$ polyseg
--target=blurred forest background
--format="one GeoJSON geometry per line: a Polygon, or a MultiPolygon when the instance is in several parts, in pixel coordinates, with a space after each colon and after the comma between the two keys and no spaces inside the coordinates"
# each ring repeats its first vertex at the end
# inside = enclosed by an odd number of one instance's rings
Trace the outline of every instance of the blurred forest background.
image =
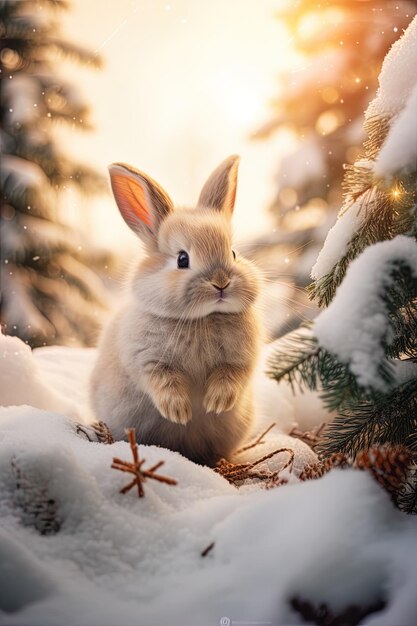
{"type": "Polygon", "coordinates": [[[4,332],[17,335],[34,347],[47,344],[94,345],[106,311],[116,298],[124,266],[137,252],[137,243],[121,222],[108,191],[105,164],[117,160],[130,161],[160,181],[178,203],[193,203],[206,176],[229,153],[239,152],[243,156],[235,226],[242,253],[257,260],[268,278],[264,315],[272,337],[280,336],[317,312],[305,294],[312,266],[341,205],[343,165],[355,162],[363,141],[363,113],[377,88],[377,77],[385,54],[417,12],[417,0],[326,0],[215,2],[182,0],[178,2],[116,0],[11,0],[0,1],[1,63],[1,321],[4,332]]]}

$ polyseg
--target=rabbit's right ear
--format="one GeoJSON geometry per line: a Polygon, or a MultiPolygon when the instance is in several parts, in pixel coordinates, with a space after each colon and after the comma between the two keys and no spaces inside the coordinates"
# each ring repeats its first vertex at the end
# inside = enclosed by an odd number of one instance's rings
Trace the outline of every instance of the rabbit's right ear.
{"type": "Polygon", "coordinates": [[[166,193],[153,179],[129,165],[121,163],[116,163],[109,166],[112,189],[117,204],[122,216],[129,227],[148,245],[152,247],[156,246],[157,233],[161,223],[173,210],[173,203],[166,193]]]}

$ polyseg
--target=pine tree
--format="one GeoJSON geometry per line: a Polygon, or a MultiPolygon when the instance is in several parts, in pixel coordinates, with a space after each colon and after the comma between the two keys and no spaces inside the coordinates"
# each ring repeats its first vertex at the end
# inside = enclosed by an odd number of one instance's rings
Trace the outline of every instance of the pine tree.
{"type": "MultiPolygon", "coordinates": [[[[280,77],[279,89],[270,120],[256,131],[254,138],[259,140],[277,135],[282,130],[290,131],[296,138],[295,149],[280,162],[277,173],[277,192],[270,208],[276,221],[276,234],[262,240],[262,250],[267,245],[273,246],[276,258],[282,258],[284,264],[276,267],[276,272],[284,275],[299,288],[308,285],[311,265],[340,206],[344,162],[353,164],[360,150],[364,137],[362,123],[363,113],[377,88],[377,78],[385,55],[393,43],[407,26],[417,11],[417,0],[399,0],[395,2],[379,0],[298,0],[277,3],[277,17],[288,27],[290,43],[299,56],[292,69],[280,77]]],[[[299,319],[305,316],[306,310],[300,297],[300,292],[297,288],[293,293],[299,319]]]]}
{"type": "Polygon", "coordinates": [[[71,187],[84,194],[104,192],[105,180],[92,169],[67,157],[58,145],[54,130],[57,122],[82,130],[89,129],[88,108],[73,85],[65,82],[59,75],[58,62],[62,56],[83,64],[99,65],[99,57],[60,38],[56,16],[70,5],[64,0],[9,0],[0,2],[1,58],[0,76],[1,86],[0,125],[2,146],[1,181],[1,322],[5,332],[17,335],[34,347],[51,343],[74,343],[89,344],[93,342],[104,300],[101,282],[91,268],[94,264],[93,254],[87,254],[83,237],[61,221],[59,214],[60,190],[71,187]]]}
{"type": "MultiPolygon", "coordinates": [[[[327,428],[321,450],[326,455],[336,452],[354,454],[375,444],[404,444],[417,458],[417,62],[417,16],[401,38],[393,46],[385,59],[379,79],[379,92],[367,109],[364,127],[368,137],[355,164],[347,167],[344,182],[344,200],[337,222],[329,232],[312,272],[314,280],[309,293],[325,310],[320,313],[313,324],[287,336],[281,343],[271,363],[271,376],[277,380],[286,379],[301,388],[318,389],[326,407],[336,411],[337,415],[327,428]]],[[[404,497],[403,508],[417,513],[417,482],[415,474],[404,497]]]]}

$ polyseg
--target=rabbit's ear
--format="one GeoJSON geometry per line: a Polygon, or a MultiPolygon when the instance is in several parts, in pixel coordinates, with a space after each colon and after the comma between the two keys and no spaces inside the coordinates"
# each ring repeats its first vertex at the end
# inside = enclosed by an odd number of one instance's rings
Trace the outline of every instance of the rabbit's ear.
{"type": "Polygon", "coordinates": [[[128,165],[121,163],[116,163],[109,166],[112,189],[118,207],[127,225],[147,244],[155,245],[158,229],[161,223],[173,209],[173,203],[167,194],[155,181],[145,174],[128,165]]]}
{"type": "Polygon", "coordinates": [[[198,202],[198,206],[212,208],[216,210],[221,211],[230,217],[233,212],[235,202],[237,183],[237,176],[240,157],[236,155],[232,155],[222,162],[213,172],[205,184],[201,192],[198,202]]]}

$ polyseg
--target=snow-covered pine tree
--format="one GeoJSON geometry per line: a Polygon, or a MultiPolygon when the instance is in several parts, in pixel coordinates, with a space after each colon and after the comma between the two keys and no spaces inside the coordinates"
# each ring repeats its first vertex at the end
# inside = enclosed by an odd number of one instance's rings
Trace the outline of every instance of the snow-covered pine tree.
{"type": "MultiPolygon", "coordinates": [[[[367,109],[364,128],[368,136],[363,153],[352,166],[347,166],[344,182],[344,201],[337,222],[329,232],[312,272],[311,296],[326,309],[318,315],[311,328],[300,329],[283,340],[271,363],[271,375],[277,380],[286,379],[303,387],[320,390],[324,404],[338,414],[327,429],[321,450],[325,454],[338,451],[353,453],[379,443],[404,444],[417,456],[417,91],[417,16],[402,36],[392,47],[385,59],[379,79],[379,91],[367,109]]],[[[417,512],[417,480],[413,480],[403,505],[404,509],[417,512]]]]}
{"type": "MultiPolygon", "coordinates": [[[[286,276],[286,282],[296,284],[292,295],[297,313],[291,321],[291,325],[308,313],[298,288],[308,285],[310,268],[336,215],[342,196],[343,163],[354,163],[364,139],[363,126],[363,112],[377,89],[377,79],[385,55],[392,44],[409,24],[417,10],[417,0],[399,0],[395,2],[384,0],[298,0],[277,2],[277,17],[288,28],[291,45],[300,56],[293,67],[279,78],[279,89],[270,119],[255,133],[254,138],[259,140],[277,135],[284,130],[292,132],[296,140],[294,148],[280,163],[276,179],[276,195],[270,207],[277,225],[275,234],[262,239],[262,251],[272,246],[276,262],[275,273],[286,276]]],[[[274,275],[273,267],[268,266],[269,274],[274,275]]],[[[280,331],[290,330],[285,323],[280,331]]]]}
{"type": "Polygon", "coordinates": [[[98,320],[103,304],[103,290],[99,279],[91,268],[94,264],[81,235],[59,221],[59,190],[71,186],[87,195],[105,190],[105,180],[91,168],[68,158],[57,144],[53,129],[58,121],[77,129],[89,129],[88,109],[74,86],[65,82],[59,74],[57,61],[64,56],[84,64],[98,65],[99,60],[97,56],[60,38],[56,19],[59,12],[70,5],[64,0],[8,0],[0,2],[1,57],[0,80],[1,93],[0,124],[2,151],[1,174],[1,323],[6,333],[17,335],[32,346],[44,345],[48,343],[78,343],[89,344],[94,341],[98,320]]]}

